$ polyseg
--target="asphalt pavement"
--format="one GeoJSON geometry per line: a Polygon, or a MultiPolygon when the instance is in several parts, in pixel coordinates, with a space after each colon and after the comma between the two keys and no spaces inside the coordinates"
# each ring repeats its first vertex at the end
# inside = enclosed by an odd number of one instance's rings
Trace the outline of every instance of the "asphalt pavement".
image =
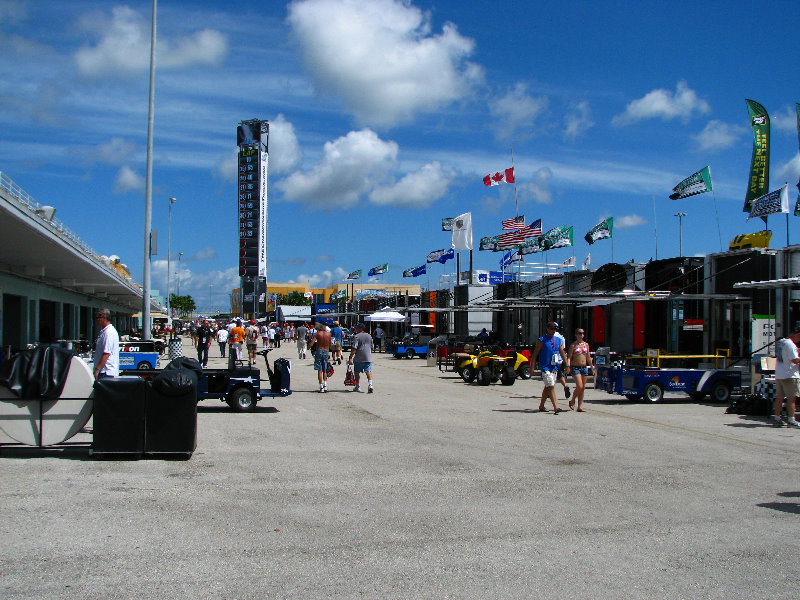
{"type": "MultiPolygon", "coordinates": [[[[796,463],[800,432],[769,427],[764,418],[725,414],[725,407],[674,395],[657,404],[634,403],[590,388],[585,412],[538,413],[539,380],[517,381],[513,386],[464,384],[456,374],[428,367],[426,360],[374,355],[375,394],[358,393],[344,386],[345,365],[337,365],[327,394],[319,394],[311,359],[299,360],[291,343],[269,354],[292,360],[292,395],[261,400],[254,413],[235,413],[217,399],[199,403],[197,449],[190,460],[99,460],[88,456],[89,433],[80,434],[66,447],[42,450],[3,446],[0,457],[0,595],[5,599],[70,598],[797,598],[800,519],[800,477],[796,463]]],[[[209,366],[225,366],[214,343],[209,366]]]]}

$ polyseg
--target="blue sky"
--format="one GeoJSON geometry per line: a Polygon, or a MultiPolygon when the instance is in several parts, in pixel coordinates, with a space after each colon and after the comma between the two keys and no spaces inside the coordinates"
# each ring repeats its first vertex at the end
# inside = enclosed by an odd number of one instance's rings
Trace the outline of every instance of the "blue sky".
{"type": "MultiPolygon", "coordinates": [[[[235,129],[241,119],[270,120],[269,281],[308,281],[317,286],[339,281],[350,271],[390,263],[383,282],[402,283],[402,270],[424,263],[427,252],[450,246],[449,234],[441,232],[441,218],[472,211],[475,240],[500,232],[500,220],[515,215],[514,186],[484,187],[483,175],[510,167],[513,146],[519,208],[529,222],[542,217],[544,229],[574,225],[576,247],[549,251],[547,261],[558,264],[574,253],[579,264],[591,250],[593,268],[611,260],[612,243],[606,239],[589,248],[582,235],[603,218],[615,216],[614,259],[618,262],[656,258],[665,258],[678,255],[678,211],[683,211],[683,249],[686,256],[720,251],[716,211],[724,247],[735,234],[760,230],[762,220],[746,221],[742,209],[752,148],[745,98],[764,104],[772,119],[771,190],[789,181],[793,201],[800,170],[795,103],[800,102],[798,2],[769,2],[758,9],[746,2],[517,2],[354,0],[308,0],[287,3],[159,0],[152,227],[160,232],[160,254],[153,261],[153,287],[165,290],[168,198],[174,196],[172,241],[173,273],[181,251],[181,293],[193,293],[200,307],[227,305],[222,293],[238,285],[235,129]],[[667,199],[674,184],[710,164],[715,192],[679,201],[667,199]]],[[[151,2],[0,0],[0,169],[41,203],[56,206],[57,216],[101,254],[117,254],[140,282],[142,269],[150,14],[151,2]]],[[[785,216],[770,218],[774,247],[786,244],[785,216]]],[[[475,251],[475,268],[496,270],[500,254],[475,251]]],[[[790,217],[790,243],[800,242],[798,218],[790,217]]],[[[433,265],[430,283],[454,267],[433,265]]],[[[407,282],[428,284],[424,276],[407,282]]]]}

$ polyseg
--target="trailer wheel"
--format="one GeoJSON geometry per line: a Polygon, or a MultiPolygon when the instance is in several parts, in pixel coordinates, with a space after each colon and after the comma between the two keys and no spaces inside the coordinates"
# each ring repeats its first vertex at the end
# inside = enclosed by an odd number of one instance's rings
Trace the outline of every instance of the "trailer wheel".
{"type": "Polygon", "coordinates": [[[490,370],[488,366],[483,366],[478,369],[476,376],[476,380],[479,385],[484,386],[488,386],[491,382],[492,375],[490,370]]]}
{"type": "Polygon", "coordinates": [[[238,412],[252,412],[255,407],[255,399],[252,390],[241,387],[236,389],[231,393],[229,403],[232,407],[232,408],[238,412]]]}
{"type": "Polygon", "coordinates": [[[151,364],[146,361],[140,361],[142,362],[138,363],[137,368],[139,370],[148,370],[152,369],[152,368],[151,364]]]}
{"type": "Polygon", "coordinates": [[[643,396],[646,400],[654,403],[662,400],[664,391],[662,387],[658,384],[654,382],[649,382],[651,383],[646,384],[643,390],[643,396]]]}
{"type": "Polygon", "coordinates": [[[411,359],[413,359],[414,358],[416,353],[415,352],[413,348],[408,348],[405,353],[406,358],[411,359]]]}
{"type": "Polygon", "coordinates": [[[466,365],[460,368],[459,373],[462,379],[467,383],[471,383],[475,378],[475,368],[471,365],[466,365]]]}
{"type": "Polygon", "coordinates": [[[722,381],[717,381],[712,387],[710,392],[712,401],[719,403],[730,403],[731,389],[727,383],[722,381]]]}
{"type": "Polygon", "coordinates": [[[530,363],[523,363],[516,371],[517,375],[520,379],[527,380],[531,378],[530,363]]]}
{"type": "Polygon", "coordinates": [[[516,373],[511,366],[506,366],[502,371],[500,375],[500,380],[502,385],[507,386],[513,385],[515,381],[516,377],[516,373]]]}

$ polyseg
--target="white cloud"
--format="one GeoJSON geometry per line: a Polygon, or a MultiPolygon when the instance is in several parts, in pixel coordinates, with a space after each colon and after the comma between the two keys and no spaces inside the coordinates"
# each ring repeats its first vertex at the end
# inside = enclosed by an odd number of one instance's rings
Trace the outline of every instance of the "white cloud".
{"type": "Polygon", "coordinates": [[[158,290],[164,298],[169,290],[171,294],[191,295],[198,307],[207,310],[210,306],[223,312],[228,312],[230,308],[230,292],[239,287],[240,281],[237,267],[232,267],[225,270],[213,270],[206,273],[196,273],[184,262],[178,263],[173,259],[170,265],[172,276],[168,289],[166,278],[167,268],[167,259],[159,259],[151,261],[151,281],[153,288],[158,290]]]}
{"type": "Polygon", "coordinates": [[[591,119],[591,109],[588,101],[582,101],[570,107],[565,117],[565,122],[564,139],[573,142],[595,124],[591,119]]]}
{"type": "Polygon", "coordinates": [[[553,177],[552,170],[548,167],[542,167],[535,171],[531,181],[517,182],[519,198],[524,199],[530,198],[538,203],[544,204],[548,204],[552,203],[552,191],[548,188],[553,177]]]}
{"type": "Polygon", "coordinates": [[[279,114],[274,120],[270,120],[269,127],[269,167],[270,173],[280,174],[289,172],[299,164],[302,158],[302,153],[300,149],[293,124],[285,119],[284,114],[279,114]]]}
{"type": "Polygon", "coordinates": [[[329,286],[334,282],[340,282],[350,273],[339,267],[333,270],[325,270],[318,274],[299,274],[295,279],[287,281],[290,283],[308,283],[311,288],[320,288],[329,286]]]}
{"type": "Polygon", "coordinates": [[[2,0],[0,3],[0,24],[7,23],[13,23],[24,20],[27,16],[27,5],[19,0],[2,0]]]}
{"type": "Polygon", "coordinates": [[[792,183],[796,183],[800,178],[800,154],[796,154],[790,161],[779,167],[777,174],[780,181],[786,181],[792,183]]]}
{"type": "Polygon", "coordinates": [[[747,133],[747,128],[736,125],[732,125],[716,120],[711,120],[699,134],[691,136],[697,143],[697,151],[708,151],[713,152],[727,149],[735,145],[743,135],[747,133]]]}
{"type": "MultiPolygon", "coordinates": [[[[82,24],[87,33],[98,38],[96,43],[82,46],[75,54],[75,60],[80,74],[89,78],[126,77],[149,70],[151,25],[150,16],[145,17],[127,6],[113,7],[111,15],[95,12],[84,17],[82,24]]],[[[194,65],[218,65],[226,55],[228,49],[226,37],[218,31],[206,29],[174,41],[160,36],[157,42],[157,68],[179,68],[194,65]]]]}
{"type": "Polygon", "coordinates": [[[548,100],[547,96],[533,97],[527,93],[527,86],[520,82],[511,90],[502,97],[491,101],[489,105],[491,115],[495,120],[494,132],[499,139],[507,139],[526,131],[530,134],[534,128],[536,118],[545,111],[548,106],[548,100]]]}
{"type": "Polygon", "coordinates": [[[797,132],[798,122],[798,117],[796,107],[788,106],[784,106],[783,108],[770,115],[770,122],[773,127],[782,133],[789,133],[794,134],[797,132]]]}
{"type": "Polygon", "coordinates": [[[133,191],[143,191],[145,188],[145,179],[136,173],[128,166],[122,166],[118,172],[115,182],[114,189],[114,194],[124,194],[133,191]]]}
{"type": "Polygon", "coordinates": [[[373,204],[403,206],[414,208],[425,208],[430,206],[445,194],[453,176],[453,172],[444,172],[438,160],[425,165],[417,171],[406,175],[398,182],[376,188],[368,195],[373,204]]]}
{"type": "Polygon", "coordinates": [[[633,215],[622,216],[614,218],[614,227],[622,229],[625,228],[629,228],[643,225],[647,224],[647,220],[640,216],[636,214],[631,214],[633,215]]]}
{"type": "Polygon", "coordinates": [[[469,94],[473,86],[482,80],[481,68],[464,60],[473,52],[474,42],[460,35],[452,23],[445,24],[440,34],[431,34],[430,17],[406,1],[394,0],[303,0],[290,3],[288,20],[301,47],[305,62],[320,90],[340,97],[349,110],[362,122],[386,126],[410,120],[416,112],[430,111],[458,100],[469,94]]]}
{"type": "Polygon", "coordinates": [[[352,207],[379,182],[385,177],[397,158],[398,146],[395,142],[381,140],[374,131],[367,129],[359,131],[352,131],[345,136],[324,145],[323,157],[318,165],[309,172],[296,172],[277,184],[283,191],[285,200],[305,203],[316,209],[332,210],[352,207]]]}
{"type": "Polygon", "coordinates": [[[238,174],[238,150],[236,146],[232,146],[230,152],[219,159],[213,170],[213,175],[221,180],[229,182],[236,182],[238,174]]]}
{"type": "Polygon", "coordinates": [[[710,112],[710,106],[706,101],[698,97],[697,93],[688,87],[687,81],[678,81],[674,94],[668,90],[661,88],[653,90],[640,99],[635,100],[628,104],[624,113],[616,116],[611,120],[613,125],[628,125],[645,119],[658,118],[667,121],[679,118],[686,122],[696,113],[704,114],[710,112]]]}
{"type": "Polygon", "coordinates": [[[185,260],[191,261],[195,261],[210,260],[216,258],[217,254],[215,247],[209,245],[204,247],[199,250],[192,256],[185,260]]]}
{"type": "MultiPolygon", "coordinates": [[[[289,172],[299,164],[302,158],[302,153],[295,132],[293,124],[286,120],[283,115],[279,114],[276,119],[269,121],[269,175],[277,175],[289,172]]],[[[229,182],[237,182],[238,168],[238,151],[236,146],[232,146],[230,152],[219,158],[212,170],[214,177],[229,182]]]]}
{"type": "Polygon", "coordinates": [[[84,165],[107,164],[121,165],[129,160],[137,150],[136,144],[132,142],[119,137],[113,137],[106,143],[97,145],[88,149],[76,148],[70,150],[70,153],[76,155],[84,165]]]}

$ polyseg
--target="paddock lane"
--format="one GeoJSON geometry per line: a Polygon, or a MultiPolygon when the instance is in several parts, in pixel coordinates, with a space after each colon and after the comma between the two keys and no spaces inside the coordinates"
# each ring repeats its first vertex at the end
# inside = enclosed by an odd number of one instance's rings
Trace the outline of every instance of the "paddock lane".
{"type": "Polygon", "coordinates": [[[468,385],[419,361],[375,355],[375,394],[354,393],[343,387],[344,365],[337,366],[329,394],[318,394],[310,361],[297,361],[291,345],[269,354],[293,359],[291,397],[264,400],[253,414],[236,414],[212,399],[199,404],[198,450],[190,461],[95,461],[75,449],[39,452],[4,449],[0,461],[0,523],[2,572],[0,592],[4,598],[186,598],[320,597],[509,598],[795,597],[800,486],[793,458],[800,440],[793,432],[766,427],[763,420],[724,414],[723,406],[682,401],[646,406],[588,390],[588,413],[536,413],[541,382],[518,380],[513,387],[468,385]]]}

